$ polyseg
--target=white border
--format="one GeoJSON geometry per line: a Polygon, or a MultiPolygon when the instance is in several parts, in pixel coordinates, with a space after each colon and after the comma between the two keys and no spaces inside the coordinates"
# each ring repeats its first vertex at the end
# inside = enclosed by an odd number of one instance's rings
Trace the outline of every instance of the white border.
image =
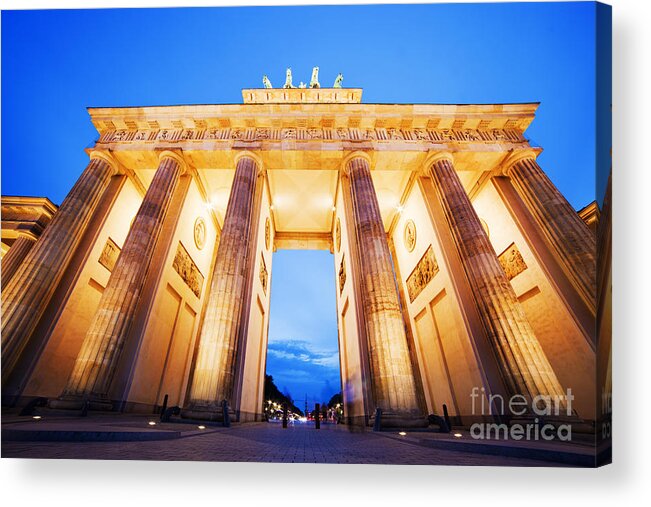
{"type": "MultiPolygon", "coordinates": [[[[398,505],[503,505],[507,503],[536,505],[614,505],[641,504],[634,499],[651,496],[648,464],[651,457],[649,430],[651,397],[648,388],[651,355],[649,316],[650,259],[649,218],[645,210],[649,197],[651,167],[648,156],[649,132],[646,122],[651,115],[649,109],[651,87],[648,52],[651,47],[651,31],[647,24],[650,1],[614,0],[614,44],[614,278],[615,282],[614,383],[614,465],[597,470],[555,469],[388,466],[138,462],[139,461],[0,460],[0,497],[5,505],[38,504],[112,506],[119,504],[174,505],[238,503],[276,505],[270,498],[286,497],[288,502],[306,505],[373,505],[377,502],[398,505]]],[[[182,0],[81,1],[3,0],[2,9],[182,6],[182,0]]],[[[223,5],[269,5],[261,1],[220,2],[214,1],[192,1],[194,6],[223,5]]],[[[278,1],[274,5],[301,5],[318,2],[278,1]]],[[[344,4],[353,2],[325,1],[320,4],[344,4]]]]}

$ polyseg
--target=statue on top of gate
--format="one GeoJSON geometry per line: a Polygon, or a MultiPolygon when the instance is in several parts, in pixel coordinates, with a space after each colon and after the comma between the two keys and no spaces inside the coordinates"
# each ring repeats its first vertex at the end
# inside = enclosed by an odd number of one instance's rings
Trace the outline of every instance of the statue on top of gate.
{"type": "MultiPolygon", "coordinates": [[[[305,88],[317,89],[321,88],[318,75],[319,75],[319,66],[313,67],[309,85],[301,81],[298,88],[304,89],[305,88]]],[[[286,68],[286,79],[282,88],[287,89],[296,89],[297,87],[293,83],[292,68],[286,68]]],[[[342,88],[343,74],[339,72],[334,82],[333,88],[342,88]]],[[[273,86],[267,75],[263,75],[262,80],[264,88],[268,89],[273,88],[273,86]]]]}

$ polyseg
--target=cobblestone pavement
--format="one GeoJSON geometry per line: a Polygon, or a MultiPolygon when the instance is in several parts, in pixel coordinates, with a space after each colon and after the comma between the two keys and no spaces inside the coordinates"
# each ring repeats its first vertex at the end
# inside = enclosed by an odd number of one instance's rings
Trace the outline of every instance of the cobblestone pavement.
{"type": "Polygon", "coordinates": [[[257,423],[238,426],[228,429],[207,430],[203,433],[174,440],[139,442],[2,442],[2,457],[73,459],[216,461],[306,463],[391,464],[470,465],[535,466],[554,466],[548,462],[526,459],[491,456],[461,452],[438,450],[396,440],[367,431],[351,431],[345,426],[324,425],[317,432],[312,425],[299,425],[283,429],[280,424],[257,423]]]}

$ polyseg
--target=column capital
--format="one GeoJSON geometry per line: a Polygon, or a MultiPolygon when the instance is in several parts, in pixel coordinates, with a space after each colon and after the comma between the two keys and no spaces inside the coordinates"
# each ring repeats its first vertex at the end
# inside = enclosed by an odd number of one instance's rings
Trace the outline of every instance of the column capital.
{"type": "Polygon", "coordinates": [[[361,158],[365,160],[368,164],[370,169],[372,164],[371,157],[366,151],[356,150],[357,151],[350,152],[344,157],[341,163],[341,170],[343,174],[348,175],[349,168],[348,166],[349,162],[357,158],[361,158]]]}
{"type": "Polygon", "coordinates": [[[177,162],[181,170],[181,175],[191,172],[188,164],[186,161],[182,150],[163,150],[158,153],[159,162],[162,162],[163,159],[168,158],[172,159],[177,162]]]}
{"type": "Polygon", "coordinates": [[[264,172],[264,165],[260,156],[253,152],[249,150],[238,150],[234,157],[235,167],[241,159],[245,158],[249,158],[254,161],[257,167],[257,176],[264,172]]]}
{"type": "Polygon", "coordinates": [[[454,162],[454,157],[452,153],[447,151],[437,151],[429,153],[423,165],[423,171],[425,175],[429,175],[429,171],[434,164],[442,160],[447,160],[453,164],[454,162]]]}
{"type": "Polygon", "coordinates": [[[93,150],[90,154],[90,160],[101,160],[108,164],[111,168],[113,170],[113,174],[121,174],[124,172],[121,167],[119,163],[115,158],[109,151],[93,150]]]}
{"type": "Polygon", "coordinates": [[[523,160],[531,159],[535,161],[539,153],[530,148],[514,151],[510,152],[502,163],[498,170],[498,173],[505,176],[509,176],[511,170],[515,164],[523,160]]]}
{"type": "Polygon", "coordinates": [[[20,229],[16,230],[16,239],[21,238],[25,238],[34,241],[38,240],[40,236],[33,231],[34,227],[30,229],[20,229]]]}

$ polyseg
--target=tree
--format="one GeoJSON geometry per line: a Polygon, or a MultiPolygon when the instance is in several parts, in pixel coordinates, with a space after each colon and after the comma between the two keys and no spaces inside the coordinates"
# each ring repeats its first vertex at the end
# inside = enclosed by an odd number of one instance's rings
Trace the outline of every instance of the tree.
{"type": "Polygon", "coordinates": [[[289,393],[283,394],[275,384],[272,376],[265,374],[264,395],[264,399],[265,403],[270,400],[279,404],[287,403],[288,411],[298,414],[302,416],[305,414],[294,404],[290,394],[289,393]]]}
{"type": "Polygon", "coordinates": [[[332,408],[338,404],[343,404],[342,392],[339,392],[331,397],[331,398],[327,404],[328,408],[332,408]]]}

